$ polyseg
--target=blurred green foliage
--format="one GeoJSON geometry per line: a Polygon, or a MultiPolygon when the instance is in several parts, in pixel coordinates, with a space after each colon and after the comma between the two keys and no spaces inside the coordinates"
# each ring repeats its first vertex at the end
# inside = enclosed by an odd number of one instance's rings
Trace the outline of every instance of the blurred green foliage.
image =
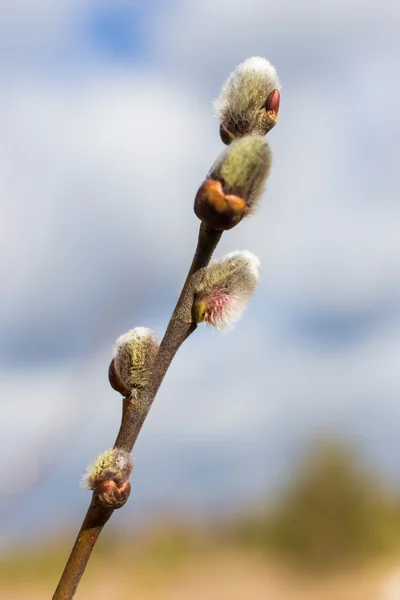
{"type": "MultiPolygon", "coordinates": [[[[172,575],[184,565],[225,549],[260,553],[268,559],[275,556],[285,565],[289,564],[306,573],[350,570],[371,559],[382,558],[389,553],[400,552],[400,498],[375,474],[367,468],[362,459],[342,442],[323,442],[313,445],[295,467],[285,488],[280,490],[271,501],[265,503],[260,510],[253,509],[244,516],[211,522],[207,530],[195,529],[193,525],[177,520],[159,523],[139,534],[132,531],[123,536],[108,532],[103,535],[93,555],[86,579],[95,577],[106,568],[118,567],[119,577],[132,578],[132,566],[135,570],[135,580],[148,584],[156,580],[155,573],[172,575]]],[[[48,581],[54,586],[70,549],[71,539],[64,539],[16,550],[0,557],[0,588],[23,581],[48,581]]]]}
{"type": "Polygon", "coordinates": [[[272,506],[255,516],[244,519],[236,530],[237,540],[251,547],[264,549],[294,563],[299,568],[309,570],[328,570],[350,568],[363,561],[382,556],[400,548],[400,505],[398,497],[363,465],[363,461],[342,442],[324,442],[314,444],[301,461],[288,485],[275,499],[272,506]]]}

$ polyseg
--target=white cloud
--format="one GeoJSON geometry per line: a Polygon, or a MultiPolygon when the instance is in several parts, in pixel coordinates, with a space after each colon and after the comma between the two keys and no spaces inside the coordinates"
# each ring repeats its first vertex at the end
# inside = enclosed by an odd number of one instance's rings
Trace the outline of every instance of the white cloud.
{"type": "Polygon", "coordinates": [[[51,62],[52,58],[65,48],[71,41],[74,21],[85,3],[81,0],[58,0],[54,2],[50,0],[16,0],[12,2],[2,2],[0,26],[0,59],[3,70],[11,67],[12,71],[17,65],[28,64],[39,58],[51,62]]]}
{"type": "MultiPolygon", "coordinates": [[[[206,0],[200,3],[193,0],[189,2],[179,2],[171,11],[161,13],[156,32],[160,59],[189,72],[194,78],[197,70],[209,77],[222,63],[225,69],[229,64],[227,59],[241,61],[246,56],[267,54],[274,64],[278,62],[277,58],[291,47],[299,57],[309,50],[315,59],[330,60],[330,55],[319,52],[328,42],[332,48],[336,47],[337,57],[341,55],[343,48],[351,52],[351,44],[357,40],[365,42],[372,37],[374,50],[390,32],[396,39],[400,13],[398,3],[394,0],[384,0],[380,3],[357,0],[352,2],[328,0],[323,1],[311,0],[300,3],[295,0],[274,0],[267,3],[262,0],[250,0],[245,3],[241,0],[206,0]]],[[[306,63],[295,63],[306,72],[309,67],[306,63]]]]}
{"type": "MultiPolygon", "coordinates": [[[[213,457],[228,491],[245,480],[234,475],[239,466],[258,480],[269,459],[267,442],[315,427],[360,422],[369,410],[378,429],[386,415],[396,414],[400,387],[398,368],[400,333],[394,314],[400,291],[396,147],[399,132],[397,101],[399,91],[389,47],[391,24],[398,16],[397,3],[315,3],[282,5],[248,1],[245,22],[240,2],[226,6],[225,2],[184,3],[164,23],[155,44],[166,56],[150,70],[137,71],[91,65],[90,69],[56,78],[25,71],[7,79],[0,100],[0,278],[2,282],[1,349],[6,358],[12,344],[15,363],[29,345],[25,360],[32,364],[47,335],[40,368],[1,368],[0,396],[6,400],[0,442],[22,465],[30,448],[30,471],[39,473],[49,447],[58,452],[73,437],[67,460],[75,465],[63,481],[70,491],[86,462],[110,443],[119,424],[119,402],[105,380],[109,353],[102,350],[115,340],[106,327],[116,316],[129,327],[143,323],[130,322],[150,304],[156,323],[166,317],[165,297],[177,293],[193,249],[198,223],[191,210],[195,191],[222,147],[217,138],[217,125],[211,114],[212,86],[228,74],[222,68],[272,45],[263,41],[270,30],[284,62],[281,119],[269,137],[275,154],[273,171],[260,213],[224,236],[217,255],[245,247],[261,256],[264,277],[243,321],[229,338],[201,330],[179,351],[148,419],[138,446],[138,496],[153,493],[170,459],[164,493],[173,493],[183,460],[190,455],[213,457]],[[323,56],[325,32],[333,41],[345,19],[350,45],[352,27],[387,27],[389,44],[373,45],[368,52],[337,56],[314,71],[306,64],[304,78],[298,74],[296,31],[320,39],[314,54],[323,56]],[[299,313],[335,315],[378,314],[377,323],[342,346],[318,345],[314,338],[299,336],[291,320],[299,313]],[[78,339],[85,321],[92,322],[95,354],[78,377],[66,366],[51,363],[60,340],[78,339]],[[375,90],[375,72],[379,65],[384,83],[375,90]],[[167,63],[173,77],[160,72],[167,63]],[[161,280],[169,290],[156,288],[161,280]]],[[[53,36],[57,10],[54,3],[40,17],[35,36],[53,36]]],[[[69,507],[71,496],[59,499],[69,507]]]]}
{"type": "MultiPolygon", "coordinates": [[[[210,93],[205,86],[194,91],[184,83],[154,74],[98,68],[65,80],[20,75],[7,83],[0,102],[0,122],[5,134],[0,145],[1,165],[1,234],[0,273],[6,282],[2,317],[10,332],[46,317],[55,328],[57,321],[77,321],[96,302],[101,302],[112,287],[124,285],[124,278],[129,277],[129,289],[143,303],[137,282],[154,279],[160,258],[164,256],[163,273],[182,270],[189,259],[197,224],[192,215],[192,198],[197,187],[221,147],[217,144],[216,122],[211,118],[210,93]],[[129,256],[129,276],[125,272],[129,256]]],[[[261,214],[224,238],[222,248],[249,247],[261,255],[269,293],[308,299],[318,304],[345,306],[368,305],[398,291],[399,282],[397,266],[400,249],[396,227],[398,208],[387,200],[393,193],[397,176],[394,167],[389,173],[368,168],[363,157],[365,135],[372,135],[378,156],[380,144],[390,156],[394,140],[385,138],[377,121],[368,122],[368,116],[376,114],[375,93],[368,94],[371,64],[375,70],[380,51],[374,50],[375,63],[367,53],[343,71],[320,80],[309,76],[302,81],[289,76],[283,82],[281,120],[270,136],[275,155],[273,172],[261,214]],[[343,88],[342,78],[353,83],[338,120],[337,91],[343,88]],[[377,197],[377,181],[382,183],[385,195],[377,197]]],[[[397,110],[393,100],[399,96],[395,80],[378,93],[384,107],[385,131],[392,126],[397,110]]],[[[203,5],[188,4],[179,17],[192,19],[192,13],[198,11],[200,20],[205,17],[203,5]]],[[[327,14],[346,8],[328,3],[327,14]]],[[[237,19],[238,6],[232,4],[229,19],[237,19]]],[[[197,46],[186,41],[185,55],[197,46]]],[[[213,9],[221,15],[223,5],[220,1],[213,9]]],[[[211,78],[219,67],[209,63],[211,78]]],[[[370,6],[362,18],[373,18],[370,6]]],[[[229,46],[220,51],[222,56],[228,56],[229,46]]],[[[183,38],[178,37],[173,47],[177,49],[183,38]]],[[[45,18],[53,18],[51,10],[45,18]]],[[[206,52],[200,60],[208,60],[206,52]]]]}
{"type": "MultiPolygon", "coordinates": [[[[270,486],[283,474],[275,473],[283,441],[295,441],[302,435],[331,430],[348,435],[357,435],[369,428],[368,415],[372,414],[377,428],[391,423],[390,437],[386,432],[387,442],[398,438],[399,426],[394,417],[397,413],[400,388],[397,360],[400,350],[400,332],[398,327],[377,332],[369,339],[338,350],[309,345],[281,336],[271,315],[260,322],[253,313],[246,316],[235,332],[224,336],[202,326],[180,350],[154,404],[134,452],[136,460],[133,512],[143,511],[151,501],[204,502],[208,499],[235,497],[238,503],[264,487],[267,472],[270,486]],[[196,464],[202,468],[200,491],[196,464]]],[[[107,385],[106,374],[110,353],[97,354],[76,373],[65,370],[44,369],[28,375],[22,371],[4,372],[0,382],[0,396],[5,399],[0,440],[3,480],[8,482],[1,499],[4,503],[11,488],[13,493],[10,499],[30,497],[30,519],[42,518],[43,508],[57,496],[57,515],[50,511],[46,523],[50,530],[57,526],[60,511],[70,511],[79,506],[81,511],[88,499],[79,492],[77,485],[84,468],[98,453],[111,445],[118,430],[120,415],[120,397],[107,385]]]]}
{"type": "Polygon", "coordinates": [[[198,222],[192,214],[193,196],[208,167],[206,141],[212,132],[213,121],[199,105],[200,101],[160,77],[129,73],[100,72],[92,74],[85,79],[59,83],[22,78],[11,83],[0,101],[2,127],[7,133],[0,144],[0,152],[6,159],[2,164],[4,174],[0,204],[4,234],[1,240],[0,273],[5,283],[2,317],[4,325],[9,330],[27,327],[39,319],[45,329],[48,320],[61,328],[71,315],[81,320],[94,303],[101,305],[109,297],[110,287],[115,286],[132,294],[132,308],[142,303],[141,290],[146,281],[155,279],[158,267],[164,275],[175,272],[177,263],[187,264],[194,247],[198,222]]]}

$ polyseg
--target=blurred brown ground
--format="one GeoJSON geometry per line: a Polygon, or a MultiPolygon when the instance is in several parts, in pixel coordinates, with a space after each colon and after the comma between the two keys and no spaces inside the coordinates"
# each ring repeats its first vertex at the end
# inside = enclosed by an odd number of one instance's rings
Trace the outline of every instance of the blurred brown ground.
{"type": "MultiPolygon", "coordinates": [[[[396,596],[390,596],[384,590],[395,565],[364,570],[356,573],[320,578],[294,576],[282,568],[259,558],[229,551],[213,551],[208,555],[193,556],[174,565],[133,564],[129,565],[125,559],[115,556],[109,566],[98,560],[90,566],[77,594],[77,600],[130,600],[135,597],[144,600],[256,600],[260,599],[285,600],[395,600],[396,596]]],[[[35,580],[35,576],[21,573],[21,576],[2,584],[0,595],[1,600],[41,600],[52,597],[56,581],[54,574],[47,580],[35,580]]]]}
{"type": "MultiPolygon", "coordinates": [[[[96,547],[76,596],[78,600],[232,600],[400,600],[400,495],[392,490],[342,445],[320,444],[311,450],[296,468],[285,489],[281,490],[272,503],[263,498],[261,505],[225,519],[211,519],[200,528],[190,522],[184,523],[180,514],[175,520],[163,517],[141,531],[117,532],[111,528],[103,533],[96,547]]],[[[52,597],[73,542],[72,523],[64,535],[47,542],[36,541],[33,547],[22,547],[0,557],[0,600],[41,600],[52,597]]]]}

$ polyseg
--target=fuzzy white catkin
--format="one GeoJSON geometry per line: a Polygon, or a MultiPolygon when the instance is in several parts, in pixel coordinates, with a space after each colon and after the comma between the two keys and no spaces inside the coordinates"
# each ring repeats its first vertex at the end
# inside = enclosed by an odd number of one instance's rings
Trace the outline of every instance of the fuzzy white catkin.
{"type": "Polygon", "coordinates": [[[265,134],[262,123],[262,108],[270,93],[276,89],[280,90],[280,83],[275,67],[264,57],[251,57],[240,63],[227,79],[223,86],[219,95],[214,101],[215,114],[225,129],[231,133],[233,138],[251,133],[265,134]]]}
{"type": "Polygon", "coordinates": [[[147,384],[158,348],[158,344],[156,336],[150,329],[143,327],[137,327],[118,337],[116,342],[113,353],[115,369],[121,381],[128,389],[141,388],[147,384]]]}
{"type": "Polygon", "coordinates": [[[262,90],[263,97],[267,97],[269,93],[275,89],[280,89],[280,82],[275,68],[266,58],[260,57],[251,57],[240,63],[228,77],[223,86],[218,97],[214,101],[214,108],[216,116],[221,120],[223,116],[226,112],[237,114],[243,113],[247,108],[249,101],[262,90]]]}
{"type": "Polygon", "coordinates": [[[194,315],[196,316],[196,307],[202,306],[205,312],[201,314],[201,319],[222,331],[228,330],[239,319],[246,307],[250,298],[256,287],[260,277],[261,264],[257,256],[248,251],[236,251],[226,255],[221,259],[206,267],[203,279],[196,288],[195,293],[194,315]]]}

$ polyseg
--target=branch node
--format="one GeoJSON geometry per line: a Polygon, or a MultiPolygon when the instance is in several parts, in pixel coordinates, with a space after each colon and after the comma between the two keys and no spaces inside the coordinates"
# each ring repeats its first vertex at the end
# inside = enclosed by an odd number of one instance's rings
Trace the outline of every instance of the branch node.
{"type": "Polygon", "coordinates": [[[120,488],[114,480],[107,480],[99,483],[96,487],[93,493],[93,503],[98,509],[105,513],[111,512],[124,506],[129,498],[131,486],[129,481],[125,482],[120,488]]]}

